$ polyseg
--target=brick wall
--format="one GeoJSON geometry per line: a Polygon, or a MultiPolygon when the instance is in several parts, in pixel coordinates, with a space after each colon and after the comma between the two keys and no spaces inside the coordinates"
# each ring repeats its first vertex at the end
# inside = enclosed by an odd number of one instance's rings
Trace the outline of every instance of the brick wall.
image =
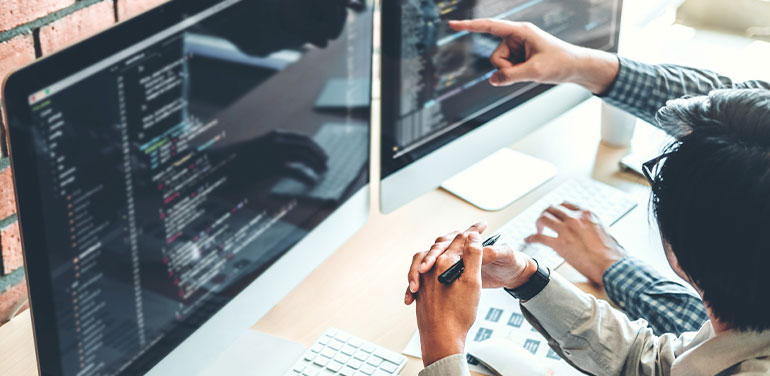
{"type": "MultiPolygon", "coordinates": [[[[169,0],[0,0],[0,81],[4,80],[9,73],[43,56],[50,54],[97,33],[120,21],[132,17],[169,0]]],[[[19,230],[17,219],[12,173],[8,160],[5,125],[0,123],[0,325],[8,320],[9,314],[20,306],[26,307],[27,290],[25,280],[19,230]]]]}

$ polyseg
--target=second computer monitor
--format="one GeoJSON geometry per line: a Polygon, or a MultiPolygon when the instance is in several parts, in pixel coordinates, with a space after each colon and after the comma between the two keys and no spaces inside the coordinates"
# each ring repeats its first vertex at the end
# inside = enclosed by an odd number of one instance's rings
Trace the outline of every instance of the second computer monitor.
{"type": "Polygon", "coordinates": [[[622,0],[397,0],[383,3],[383,25],[381,175],[381,208],[387,214],[425,192],[437,187],[450,177],[497,150],[512,143],[590,96],[590,92],[572,85],[550,86],[531,83],[521,83],[503,88],[492,87],[487,81],[495,70],[488,59],[501,40],[491,35],[452,31],[446,22],[455,19],[493,18],[514,21],[528,21],[563,40],[579,45],[613,52],[617,52],[622,0]]]}

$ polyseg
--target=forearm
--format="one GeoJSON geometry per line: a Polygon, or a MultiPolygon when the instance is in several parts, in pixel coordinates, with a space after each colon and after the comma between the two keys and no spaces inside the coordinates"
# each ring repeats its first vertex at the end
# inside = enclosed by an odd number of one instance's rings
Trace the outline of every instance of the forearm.
{"type": "MultiPolygon", "coordinates": [[[[705,95],[716,89],[738,89],[761,88],[770,89],[770,83],[758,81],[735,82],[727,77],[711,71],[694,68],[668,64],[654,65],[642,63],[626,58],[618,57],[619,67],[616,77],[603,95],[603,99],[609,103],[634,115],[658,127],[655,117],[657,111],[665,105],[667,101],[680,98],[689,95],[705,95]]],[[[674,136],[680,136],[684,129],[663,129],[674,136]]]]}
{"type": "Polygon", "coordinates": [[[673,336],[659,337],[654,336],[643,320],[632,321],[620,311],[614,309],[607,303],[582,292],[554,272],[550,282],[542,292],[528,301],[522,303],[522,310],[527,318],[549,341],[561,356],[577,367],[591,374],[606,375],[629,374],[654,374],[654,369],[668,369],[673,359],[677,342],[673,336]]]}
{"type": "Polygon", "coordinates": [[[606,291],[611,300],[625,311],[631,319],[645,319],[656,334],[671,333],[679,335],[685,332],[697,331],[709,319],[702,301],[699,296],[689,290],[682,284],[669,280],[656,271],[637,259],[627,257],[615,263],[606,270],[602,277],[606,291]]]}

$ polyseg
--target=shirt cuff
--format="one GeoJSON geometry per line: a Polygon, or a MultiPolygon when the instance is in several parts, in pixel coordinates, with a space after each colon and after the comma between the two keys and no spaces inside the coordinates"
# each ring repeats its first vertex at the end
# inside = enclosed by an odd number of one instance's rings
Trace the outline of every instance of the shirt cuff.
{"type": "Polygon", "coordinates": [[[571,283],[556,273],[552,272],[550,282],[540,293],[531,299],[521,304],[533,317],[537,318],[539,324],[545,331],[558,340],[559,336],[570,332],[574,324],[591,306],[590,298],[571,283]]]}
{"type": "Polygon", "coordinates": [[[626,309],[629,301],[635,296],[644,291],[654,282],[663,278],[657,272],[651,269],[641,261],[631,257],[624,257],[609,267],[604,273],[602,278],[605,288],[606,293],[612,302],[622,309],[626,309]]]}
{"type": "Polygon", "coordinates": [[[470,374],[465,354],[455,354],[441,359],[424,368],[419,374],[419,376],[466,376],[470,374]]]}

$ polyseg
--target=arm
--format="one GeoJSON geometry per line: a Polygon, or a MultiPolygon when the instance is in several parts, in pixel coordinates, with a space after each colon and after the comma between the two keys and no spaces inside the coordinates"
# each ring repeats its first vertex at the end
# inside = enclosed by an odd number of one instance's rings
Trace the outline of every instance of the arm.
{"type": "Polygon", "coordinates": [[[679,283],[667,279],[638,259],[625,257],[608,268],[603,275],[605,290],[612,301],[625,311],[631,319],[644,318],[656,334],[671,333],[679,335],[685,332],[698,331],[705,322],[709,320],[703,301],[695,294],[679,283]]]}
{"type": "MultiPolygon", "coordinates": [[[[531,24],[489,19],[480,19],[469,21],[453,21],[449,23],[454,30],[488,33],[504,39],[491,56],[491,62],[498,70],[490,79],[491,85],[502,86],[524,81],[553,84],[574,83],[582,86],[611,103],[655,125],[655,113],[669,100],[679,98],[685,95],[703,95],[715,89],[770,88],[770,84],[760,81],[736,82],[710,71],[673,65],[646,65],[602,51],[580,47],[562,41],[531,24]]],[[[679,130],[665,130],[675,133],[679,130]]]]}
{"type": "Polygon", "coordinates": [[[612,301],[625,310],[632,319],[642,318],[648,321],[656,334],[671,333],[678,334],[690,331],[697,331],[708,318],[704,305],[700,298],[680,284],[666,279],[662,275],[640,261],[629,257],[624,257],[625,251],[591,212],[568,203],[546,208],[536,222],[537,233],[528,237],[526,241],[541,243],[552,248],[574,267],[592,282],[603,287],[612,301]],[[554,237],[542,233],[545,226],[559,234],[554,237]]]}
{"type": "MultiPolygon", "coordinates": [[[[655,115],[657,111],[665,105],[667,101],[680,98],[684,96],[707,95],[711,90],[722,89],[770,89],[770,83],[758,81],[734,82],[729,78],[711,71],[669,64],[655,65],[646,64],[619,57],[619,70],[613,82],[602,97],[605,101],[638,117],[656,126],[655,115]]],[[[676,133],[678,130],[665,130],[670,133],[676,133]]]]}
{"type": "Polygon", "coordinates": [[[602,375],[669,375],[672,364],[678,355],[683,351],[685,339],[671,334],[655,336],[644,320],[631,321],[621,312],[614,309],[607,303],[582,292],[557,274],[552,272],[551,281],[538,295],[528,301],[522,303],[522,310],[527,318],[548,340],[550,345],[565,359],[578,368],[591,374],[602,375]]]}

